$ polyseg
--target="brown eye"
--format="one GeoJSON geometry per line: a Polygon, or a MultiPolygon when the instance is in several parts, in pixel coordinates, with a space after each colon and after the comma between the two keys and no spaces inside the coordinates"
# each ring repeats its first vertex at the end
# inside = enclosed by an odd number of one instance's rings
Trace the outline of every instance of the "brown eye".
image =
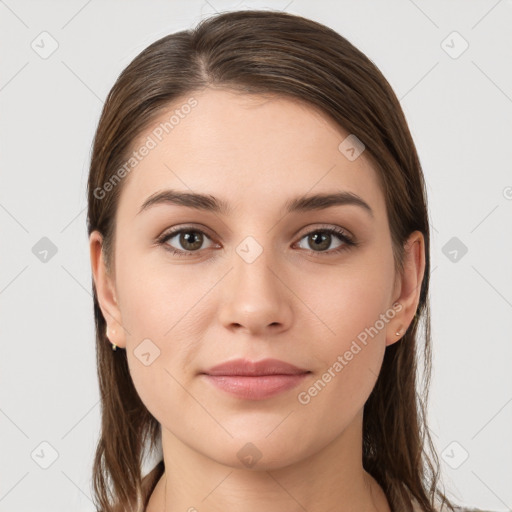
{"type": "Polygon", "coordinates": [[[320,253],[325,252],[330,254],[337,253],[351,246],[356,245],[354,241],[342,230],[333,228],[323,228],[312,231],[301,238],[301,240],[307,239],[307,247],[302,247],[309,251],[320,253]],[[338,244],[333,247],[330,245],[338,239],[338,244]]]}
{"type": "Polygon", "coordinates": [[[161,239],[160,243],[169,245],[175,253],[197,252],[201,249],[205,241],[210,239],[203,231],[193,228],[186,228],[184,229],[176,230],[166,235],[161,239]],[[173,241],[173,243],[169,242],[173,241]]]}
{"type": "Polygon", "coordinates": [[[203,234],[195,231],[184,231],[179,234],[179,242],[185,250],[190,250],[194,251],[200,248],[203,242],[203,234]]]}
{"type": "Polygon", "coordinates": [[[307,236],[308,242],[309,247],[315,250],[327,250],[331,244],[332,240],[332,235],[325,233],[317,232],[307,236]]]}

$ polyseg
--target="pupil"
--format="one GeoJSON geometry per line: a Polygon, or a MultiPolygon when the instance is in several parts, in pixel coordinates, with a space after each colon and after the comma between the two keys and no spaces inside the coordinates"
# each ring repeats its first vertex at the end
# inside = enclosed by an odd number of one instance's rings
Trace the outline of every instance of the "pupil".
{"type": "Polygon", "coordinates": [[[319,247],[324,248],[328,248],[329,244],[329,243],[325,244],[326,241],[328,241],[330,235],[322,233],[323,234],[316,234],[312,236],[313,240],[314,240],[315,246],[318,250],[319,247]],[[321,247],[322,245],[323,243],[323,247],[321,247]]]}
{"type": "Polygon", "coordinates": [[[190,244],[195,246],[191,248],[196,248],[201,245],[201,240],[198,232],[187,232],[182,234],[182,245],[187,246],[186,244],[190,244]]]}

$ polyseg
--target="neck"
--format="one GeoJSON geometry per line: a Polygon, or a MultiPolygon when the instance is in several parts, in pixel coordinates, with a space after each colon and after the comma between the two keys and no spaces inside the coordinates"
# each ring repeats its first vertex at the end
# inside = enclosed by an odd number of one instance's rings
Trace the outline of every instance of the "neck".
{"type": "MultiPolygon", "coordinates": [[[[252,512],[263,510],[270,512],[346,512],[360,510],[375,512],[391,512],[385,494],[375,480],[362,468],[362,410],[354,422],[329,444],[312,453],[301,453],[301,457],[285,466],[270,458],[264,463],[264,456],[251,468],[240,468],[240,461],[237,457],[232,464],[226,464],[200,453],[182,442],[168,430],[162,427],[162,445],[164,457],[165,472],[155,489],[148,505],[147,512],[174,512],[180,510],[218,512],[252,512]]],[[[271,453],[271,448],[267,446],[266,453],[271,453]]]]}

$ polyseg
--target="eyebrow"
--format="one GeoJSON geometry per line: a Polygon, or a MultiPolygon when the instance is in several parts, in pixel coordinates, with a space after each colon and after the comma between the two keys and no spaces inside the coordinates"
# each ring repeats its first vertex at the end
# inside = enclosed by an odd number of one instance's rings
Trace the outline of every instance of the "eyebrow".
{"type": "MultiPolygon", "coordinates": [[[[158,192],[148,197],[142,205],[138,213],[139,214],[153,206],[161,204],[170,204],[182,206],[215,213],[223,215],[229,215],[232,210],[228,203],[213,196],[199,193],[178,191],[169,189],[158,192]]],[[[351,192],[345,191],[335,193],[325,193],[301,196],[291,199],[286,202],[284,207],[286,213],[315,211],[325,209],[336,206],[349,205],[359,206],[373,218],[374,216],[372,208],[359,196],[351,192]]]]}

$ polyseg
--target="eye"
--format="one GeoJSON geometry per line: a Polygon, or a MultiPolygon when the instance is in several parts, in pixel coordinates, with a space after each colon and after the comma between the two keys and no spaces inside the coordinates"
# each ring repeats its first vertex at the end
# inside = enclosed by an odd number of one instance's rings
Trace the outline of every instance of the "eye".
{"type": "Polygon", "coordinates": [[[209,240],[211,243],[211,239],[207,236],[205,232],[197,228],[191,227],[187,227],[178,229],[165,233],[158,241],[158,243],[166,246],[166,249],[170,250],[172,254],[185,255],[193,253],[205,248],[206,247],[202,247],[205,240],[209,240]],[[171,241],[179,246],[172,245],[171,241]]]}
{"type": "MultiPolygon", "coordinates": [[[[303,236],[297,244],[301,249],[305,249],[311,253],[334,255],[359,244],[346,232],[340,228],[327,227],[325,228],[319,228],[310,232],[303,236]],[[306,240],[310,248],[300,247],[302,240],[306,240]],[[338,245],[332,248],[332,243],[338,241],[338,245]]],[[[181,256],[189,256],[195,253],[199,253],[201,249],[207,249],[219,245],[213,243],[210,237],[202,230],[191,226],[175,229],[162,235],[157,241],[158,244],[162,245],[174,255],[181,256]],[[202,247],[206,240],[211,243],[206,247],[202,247]]]]}
{"type": "Polygon", "coordinates": [[[358,244],[343,230],[339,228],[321,228],[311,231],[301,238],[301,241],[306,239],[308,244],[311,249],[305,248],[311,252],[336,254],[358,244]],[[332,249],[331,245],[332,243],[336,238],[340,243],[332,249]],[[326,251],[328,250],[330,246],[332,250],[326,251]]]}

